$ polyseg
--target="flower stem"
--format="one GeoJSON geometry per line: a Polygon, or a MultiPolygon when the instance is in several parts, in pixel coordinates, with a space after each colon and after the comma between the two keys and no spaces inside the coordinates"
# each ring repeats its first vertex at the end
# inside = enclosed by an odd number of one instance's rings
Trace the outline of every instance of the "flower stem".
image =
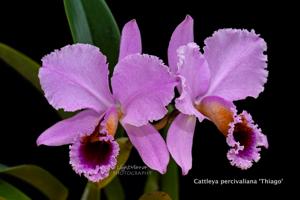
{"type": "Polygon", "coordinates": [[[161,180],[161,191],[165,192],[169,194],[172,200],[179,200],[179,180],[178,167],[173,159],[170,159],[170,160],[166,174],[162,175],[161,180]]]}
{"type": "Polygon", "coordinates": [[[81,198],[81,200],[100,200],[101,195],[101,191],[100,190],[97,186],[96,184],[89,182],[88,182],[86,186],[83,194],[81,198]]]}
{"type": "MultiPolygon", "coordinates": [[[[179,178],[178,167],[174,160],[171,157],[167,170],[167,171],[163,176],[162,174],[160,182],[161,184],[161,191],[165,192],[169,194],[172,200],[179,200],[179,178]]],[[[163,137],[166,138],[168,130],[172,122],[179,113],[179,111],[174,109],[170,114],[171,114],[167,125],[163,130],[163,137]]]]}
{"type": "Polygon", "coordinates": [[[162,130],[163,128],[167,128],[167,131],[169,126],[175,118],[179,113],[179,111],[175,109],[169,113],[163,118],[152,125],[157,129],[155,130],[162,130]]]}
{"type": "Polygon", "coordinates": [[[146,182],[144,190],[144,193],[154,192],[155,191],[159,191],[159,182],[160,176],[158,172],[150,170],[152,171],[149,172],[151,172],[148,176],[146,182]]]}
{"type": "Polygon", "coordinates": [[[107,198],[107,200],[124,200],[125,198],[125,196],[123,188],[120,181],[118,177],[115,177],[104,189],[105,194],[107,198]]]}

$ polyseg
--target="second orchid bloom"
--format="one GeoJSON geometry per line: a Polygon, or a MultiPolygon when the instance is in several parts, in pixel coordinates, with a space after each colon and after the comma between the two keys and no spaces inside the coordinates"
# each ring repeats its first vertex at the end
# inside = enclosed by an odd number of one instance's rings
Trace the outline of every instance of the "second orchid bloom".
{"type": "Polygon", "coordinates": [[[81,112],[70,118],[59,122],[41,134],[37,141],[38,145],[56,146],[70,143],[70,163],[76,172],[85,176],[91,181],[96,182],[103,180],[116,165],[119,147],[114,137],[119,121],[124,128],[131,142],[136,148],[144,162],[152,169],[165,174],[169,160],[169,152],[176,162],[182,169],[183,174],[187,174],[192,166],[192,149],[193,135],[197,117],[200,122],[205,119],[211,120],[225,136],[230,149],[227,156],[232,165],[245,169],[249,168],[253,161],[259,161],[259,146],[268,147],[267,139],[253,122],[250,115],[245,111],[238,115],[233,101],[244,99],[248,96],[257,97],[267,79],[266,62],[267,58],[264,54],[267,45],[256,33],[243,30],[225,29],[215,32],[212,37],[205,40],[204,54],[200,53],[200,49],[193,41],[193,19],[188,15],[185,20],[177,27],[171,38],[168,51],[169,67],[165,65],[158,57],[142,54],[140,33],[135,20],[128,22],[124,27],[122,32],[119,57],[119,61],[115,67],[111,80],[112,92],[110,91],[106,58],[97,47],[86,44],[76,44],[67,46],[44,57],[39,74],[40,81],[48,101],[54,108],[81,112]],[[160,133],[149,123],[159,120],[165,116],[167,112],[166,106],[173,100],[175,86],[181,95],[175,99],[175,106],[181,112],[175,119],[169,129],[166,144],[160,133]]]}
{"type": "Polygon", "coordinates": [[[232,165],[234,165],[242,169],[246,169],[252,166],[253,161],[258,161],[260,157],[259,152],[261,146],[268,148],[266,136],[262,134],[260,129],[255,125],[250,115],[245,111],[238,115],[233,101],[245,99],[248,96],[256,98],[264,89],[263,85],[267,80],[266,62],[268,57],[263,53],[267,50],[265,41],[252,31],[233,29],[223,29],[216,31],[213,35],[204,41],[205,45],[204,50],[202,54],[198,45],[193,42],[193,19],[188,15],[183,22],[179,24],[172,35],[169,45],[168,52],[169,65],[172,72],[180,78],[180,85],[177,86],[180,95],[175,101],[175,106],[181,113],[175,119],[169,129],[167,139],[167,146],[173,158],[182,169],[182,174],[187,174],[192,166],[192,149],[193,137],[196,121],[196,117],[200,123],[205,119],[212,121],[223,134],[226,138],[227,143],[230,147],[227,157],[232,165]]]}

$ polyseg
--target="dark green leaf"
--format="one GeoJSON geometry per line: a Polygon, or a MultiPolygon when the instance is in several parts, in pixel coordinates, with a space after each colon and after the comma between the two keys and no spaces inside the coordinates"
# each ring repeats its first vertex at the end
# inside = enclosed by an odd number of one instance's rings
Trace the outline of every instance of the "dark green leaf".
{"type": "Polygon", "coordinates": [[[140,200],[172,200],[168,194],[164,192],[149,192],[151,193],[146,193],[142,195],[139,199],[140,200]]]}
{"type": "Polygon", "coordinates": [[[88,182],[86,186],[83,194],[81,198],[81,200],[100,200],[101,195],[100,191],[101,192],[99,188],[98,188],[96,184],[89,182],[88,182]]]}
{"type": "Polygon", "coordinates": [[[166,174],[162,175],[161,180],[161,190],[168,193],[171,197],[174,200],[179,200],[179,181],[178,183],[179,177],[178,172],[178,168],[174,160],[172,159],[170,159],[170,160],[166,174]]]}
{"type": "Polygon", "coordinates": [[[41,90],[38,77],[38,70],[40,65],[36,62],[22,53],[2,43],[0,43],[0,59],[1,59],[19,73],[40,91],[42,91],[41,90]]]}
{"type": "Polygon", "coordinates": [[[19,190],[10,184],[0,179],[0,200],[30,200],[30,198],[19,190]]]}
{"type": "Polygon", "coordinates": [[[51,200],[64,200],[66,199],[68,195],[68,191],[64,185],[57,179],[55,177],[45,170],[39,167],[32,165],[23,165],[12,167],[4,167],[4,165],[1,165],[0,169],[0,173],[3,173],[11,175],[16,177],[30,184],[39,190],[44,194],[51,200]]]}
{"type": "Polygon", "coordinates": [[[128,139],[129,138],[124,137],[122,138],[118,138],[117,141],[119,145],[120,149],[119,156],[118,154],[117,160],[117,164],[115,169],[110,171],[110,173],[108,177],[98,183],[99,188],[103,188],[104,187],[113,180],[114,177],[116,176],[128,159],[132,148],[132,145],[128,139]]]}
{"type": "Polygon", "coordinates": [[[112,14],[110,10],[104,0],[64,0],[65,11],[67,16],[73,39],[74,43],[89,43],[99,47],[104,54],[106,55],[110,64],[110,72],[112,72],[113,67],[116,63],[118,58],[118,54],[120,37],[120,33],[118,27],[112,14]]]}
{"type": "Polygon", "coordinates": [[[125,195],[120,181],[118,177],[115,177],[104,189],[105,195],[106,193],[107,200],[123,200],[125,199],[125,195]]]}
{"type": "Polygon", "coordinates": [[[0,171],[3,169],[7,168],[7,166],[2,164],[0,164],[0,171]]]}

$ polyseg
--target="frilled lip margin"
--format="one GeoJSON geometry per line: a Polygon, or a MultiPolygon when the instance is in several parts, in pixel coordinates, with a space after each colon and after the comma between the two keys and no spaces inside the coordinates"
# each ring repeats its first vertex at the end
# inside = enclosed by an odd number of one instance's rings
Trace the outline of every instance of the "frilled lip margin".
{"type": "Polygon", "coordinates": [[[227,157],[230,161],[231,165],[238,167],[242,169],[247,169],[251,167],[253,162],[258,162],[260,158],[260,153],[261,147],[268,148],[268,144],[267,137],[262,133],[260,128],[256,125],[254,123],[250,114],[244,111],[240,114],[234,116],[234,121],[229,124],[230,128],[229,127],[227,138],[226,137],[227,144],[232,148],[227,152],[227,157]]]}
{"type": "Polygon", "coordinates": [[[111,135],[103,134],[97,134],[93,133],[93,134],[84,136],[77,139],[70,147],[70,163],[75,172],[80,175],[82,174],[90,180],[90,181],[97,182],[105,178],[109,175],[109,171],[115,168],[117,162],[117,158],[120,149],[118,144],[111,135]]]}

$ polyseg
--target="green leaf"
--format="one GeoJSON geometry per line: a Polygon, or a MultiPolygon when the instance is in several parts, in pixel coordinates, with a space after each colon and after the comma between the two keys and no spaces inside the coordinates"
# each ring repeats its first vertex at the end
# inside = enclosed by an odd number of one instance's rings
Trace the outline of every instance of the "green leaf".
{"type": "Polygon", "coordinates": [[[39,190],[51,200],[64,200],[66,199],[68,195],[68,191],[64,185],[57,179],[55,177],[45,170],[37,166],[33,165],[21,165],[13,167],[4,167],[4,165],[0,165],[0,173],[8,174],[16,177],[30,184],[39,190]]]}
{"type": "Polygon", "coordinates": [[[7,166],[2,164],[0,164],[0,171],[3,169],[7,168],[7,166]]]}
{"type": "Polygon", "coordinates": [[[81,200],[100,200],[101,195],[100,191],[101,192],[99,188],[98,188],[96,184],[89,182],[88,182],[86,186],[83,194],[81,198],[81,200]]]}
{"type": "Polygon", "coordinates": [[[129,138],[123,137],[117,139],[118,145],[119,143],[120,150],[119,154],[117,158],[117,164],[115,169],[110,171],[110,172],[109,176],[98,183],[98,187],[101,188],[103,188],[111,182],[115,176],[116,176],[128,159],[132,148],[132,145],[128,139],[129,138]]]}
{"type": "Polygon", "coordinates": [[[125,196],[124,191],[122,187],[121,183],[118,177],[115,177],[104,189],[105,195],[106,193],[107,200],[125,200],[125,196]]]}
{"type": "Polygon", "coordinates": [[[42,92],[41,88],[40,87],[38,76],[38,70],[40,65],[36,62],[22,53],[2,43],[0,43],[0,59],[1,59],[15,70],[31,83],[37,89],[42,92]]]}
{"type": "Polygon", "coordinates": [[[112,73],[113,67],[116,63],[118,58],[118,54],[120,37],[120,32],[117,25],[115,20],[110,10],[104,0],[64,0],[65,11],[67,16],[73,39],[74,43],[87,43],[92,44],[99,47],[101,50],[107,57],[110,64],[110,71],[112,73]]]}
{"type": "Polygon", "coordinates": [[[13,186],[10,184],[0,179],[0,200],[30,200],[30,198],[18,189],[13,186]]]}
{"type": "Polygon", "coordinates": [[[168,193],[171,197],[174,200],[179,200],[179,184],[178,179],[179,181],[178,167],[174,160],[172,159],[170,159],[170,160],[167,171],[161,178],[161,190],[168,193]]]}
{"type": "Polygon", "coordinates": [[[172,200],[168,194],[164,192],[149,192],[151,193],[146,193],[142,195],[139,199],[140,200],[172,200]]]}
{"type": "Polygon", "coordinates": [[[157,172],[151,170],[150,172],[151,172],[148,176],[146,182],[144,190],[144,193],[147,193],[157,191],[159,190],[159,182],[160,174],[157,172]]]}

